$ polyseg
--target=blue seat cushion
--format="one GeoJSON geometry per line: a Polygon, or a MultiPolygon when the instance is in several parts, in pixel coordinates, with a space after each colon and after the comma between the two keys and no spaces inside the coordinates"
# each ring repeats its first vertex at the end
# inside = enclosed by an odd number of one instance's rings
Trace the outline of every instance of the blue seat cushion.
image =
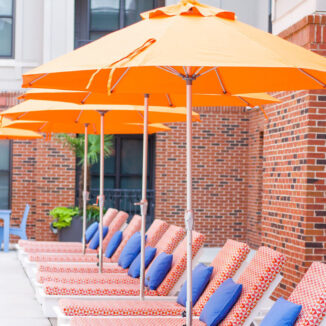
{"type": "MultiPolygon", "coordinates": [[[[192,299],[193,307],[203,292],[207,285],[210,279],[211,275],[213,271],[213,267],[211,266],[209,267],[201,263],[194,268],[194,269],[192,273],[192,299]]],[[[186,307],[187,295],[187,280],[183,285],[180,291],[177,299],[177,303],[181,305],[186,307]]]]}
{"type": "MultiPolygon", "coordinates": [[[[140,271],[141,257],[141,253],[139,253],[130,266],[128,270],[128,275],[134,278],[136,278],[140,277],[140,271]]],[[[156,253],[157,248],[153,248],[149,246],[145,248],[145,269],[149,265],[154,258],[156,253]]]]}
{"type": "MultiPolygon", "coordinates": [[[[92,249],[96,250],[98,248],[99,244],[99,231],[98,229],[92,238],[89,244],[89,248],[92,249]]],[[[109,228],[107,226],[103,226],[103,238],[107,235],[109,228]]]]}
{"type": "Polygon", "coordinates": [[[114,234],[109,243],[107,246],[106,250],[105,255],[107,258],[111,258],[114,253],[120,244],[122,240],[122,235],[123,235],[122,231],[119,230],[114,234]]]}
{"type": "MultiPolygon", "coordinates": [[[[141,249],[141,236],[140,232],[137,232],[133,234],[133,235],[128,241],[121,253],[119,258],[118,263],[121,267],[125,269],[128,268],[139,253],[141,249]]],[[[145,241],[147,238],[147,236],[145,236],[145,241]]]]}
{"type": "Polygon", "coordinates": [[[298,305],[286,300],[281,297],[274,304],[271,309],[260,324],[262,326],[290,326],[294,325],[301,311],[302,307],[301,305],[298,305]]]}
{"type": "Polygon", "coordinates": [[[161,254],[156,257],[146,274],[145,279],[145,286],[152,290],[156,290],[162,282],[171,268],[173,259],[173,255],[171,254],[167,254],[163,251],[161,254]]]}
{"type": "Polygon", "coordinates": [[[86,230],[85,235],[86,243],[89,243],[92,238],[98,229],[98,222],[96,222],[98,221],[94,222],[90,225],[88,227],[86,230]]]}
{"type": "Polygon", "coordinates": [[[200,315],[200,321],[204,322],[208,326],[215,326],[219,324],[223,320],[234,305],[237,301],[242,291],[242,284],[237,284],[230,278],[223,282],[210,298],[204,307],[200,315]]]}

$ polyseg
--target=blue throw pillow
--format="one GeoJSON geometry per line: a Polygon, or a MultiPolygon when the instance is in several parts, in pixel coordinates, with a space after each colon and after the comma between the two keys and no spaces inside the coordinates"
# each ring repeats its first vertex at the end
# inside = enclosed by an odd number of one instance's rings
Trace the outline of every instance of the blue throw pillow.
{"type": "Polygon", "coordinates": [[[155,291],[158,287],[160,285],[171,268],[173,257],[173,255],[162,252],[153,262],[145,276],[145,286],[150,287],[148,288],[155,291]]]}
{"type": "Polygon", "coordinates": [[[223,282],[210,298],[204,307],[202,311],[199,319],[203,322],[208,326],[215,326],[219,324],[223,320],[234,305],[237,301],[242,291],[242,284],[237,284],[230,278],[223,282]]]}
{"type": "MultiPolygon", "coordinates": [[[[141,249],[141,236],[140,232],[136,232],[128,241],[121,253],[119,259],[118,263],[121,267],[125,269],[128,268],[139,253],[141,249]]],[[[145,241],[147,237],[148,236],[145,236],[145,241]]]]}
{"type": "Polygon", "coordinates": [[[113,236],[110,241],[108,245],[107,246],[106,250],[105,255],[107,258],[111,258],[114,253],[120,244],[122,240],[122,231],[117,231],[113,236]]]}
{"type": "Polygon", "coordinates": [[[85,235],[86,243],[88,243],[92,238],[98,229],[98,222],[96,222],[98,221],[94,222],[90,225],[88,227],[86,230],[85,235]]]}
{"type": "MultiPolygon", "coordinates": [[[[130,266],[128,270],[128,275],[134,278],[136,278],[140,277],[140,268],[141,258],[141,254],[139,253],[130,266]]],[[[149,246],[145,248],[145,269],[149,265],[154,258],[157,249],[149,246]]]]}
{"type": "Polygon", "coordinates": [[[271,309],[260,324],[262,326],[291,326],[295,324],[297,318],[300,313],[302,306],[298,305],[286,300],[281,297],[276,301],[271,309]]]}
{"type": "MultiPolygon", "coordinates": [[[[195,268],[192,273],[192,294],[193,306],[194,306],[206,287],[210,279],[211,275],[213,271],[213,267],[212,266],[208,267],[200,262],[195,268]]],[[[187,282],[185,282],[182,287],[180,291],[177,299],[177,303],[186,307],[187,295],[187,282]]]]}
{"type": "MultiPolygon", "coordinates": [[[[99,231],[98,229],[92,238],[89,244],[89,248],[92,249],[96,250],[98,248],[99,244],[99,231]]],[[[103,226],[103,238],[105,237],[108,232],[108,228],[107,226],[103,226]]]]}

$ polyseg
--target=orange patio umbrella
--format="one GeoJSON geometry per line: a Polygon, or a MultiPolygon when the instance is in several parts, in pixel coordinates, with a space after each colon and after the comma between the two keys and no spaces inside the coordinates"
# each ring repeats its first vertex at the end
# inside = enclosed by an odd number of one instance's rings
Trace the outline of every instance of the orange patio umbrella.
{"type": "MultiPolygon", "coordinates": [[[[3,118],[4,122],[3,123],[4,129],[16,128],[20,132],[24,131],[29,133],[33,133],[33,131],[42,132],[47,134],[56,133],[64,133],[85,134],[84,149],[84,158],[83,203],[83,219],[82,242],[82,253],[85,254],[86,248],[86,240],[85,236],[86,230],[86,210],[88,198],[87,187],[87,168],[88,160],[87,162],[88,148],[88,134],[100,135],[99,128],[96,128],[95,124],[84,124],[76,123],[70,124],[62,122],[37,121],[29,120],[12,120],[3,118]]],[[[107,124],[104,128],[104,134],[143,134],[144,125],[140,123],[132,123],[128,124],[124,123],[118,124],[107,124]]],[[[170,128],[162,124],[148,124],[148,133],[151,134],[159,132],[165,132],[170,130],[170,128]]],[[[47,101],[43,101],[43,107],[45,108],[51,103],[47,101]]]]}
{"type": "Polygon", "coordinates": [[[179,4],[152,10],[142,14],[142,21],[118,31],[34,69],[23,76],[23,88],[47,88],[108,93],[169,94],[187,94],[186,100],[188,116],[187,125],[187,207],[185,215],[188,242],[187,277],[187,326],[192,324],[192,252],[191,248],[193,219],[192,200],[192,172],[191,168],[192,130],[191,112],[192,108],[192,94],[237,94],[284,90],[313,89],[323,89],[326,85],[326,59],[312,52],[238,21],[234,13],[201,4],[194,0],[182,0],[179,4]]]}
{"type": "MultiPolygon", "coordinates": [[[[76,132],[80,130],[81,126],[85,126],[85,155],[87,155],[87,138],[88,130],[95,134],[100,133],[101,137],[100,170],[100,193],[99,197],[100,215],[99,271],[102,272],[102,256],[103,252],[102,247],[102,225],[104,201],[104,133],[121,133],[126,131],[144,134],[143,159],[143,167],[142,198],[146,199],[147,183],[147,173],[148,133],[170,130],[157,122],[179,122],[186,121],[186,108],[170,108],[160,107],[148,108],[148,97],[145,95],[145,107],[122,105],[80,105],[72,103],[48,101],[28,100],[17,105],[0,113],[0,115],[17,120],[14,122],[16,126],[21,124],[27,126],[28,120],[33,120],[28,123],[35,128],[39,125],[39,121],[44,121],[43,128],[48,124],[48,128],[53,128],[58,131],[60,127],[64,132],[68,127],[69,132],[76,132]],[[70,130],[67,124],[71,125],[70,130]],[[125,122],[129,122],[128,127],[125,122]]],[[[84,182],[84,191],[83,195],[84,211],[84,219],[83,230],[85,231],[87,193],[85,188],[86,182],[84,182]]],[[[199,114],[192,112],[192,121],[200,121],[199,114]]],[[[141,203],[142,217],[147,206],[146,203],[141,203]]],[[[85,246],[85,238],[83,235],[83,253],[85,246]]],[[[84,179],[87,177],[85,172],[86,168],[84,170],[84,179]]],[[[143,226],[143,232],[146,232],[143,226]]]]}
{"type": "Polygon", "coordinates": [[[33,131],[21,129],[22,128],[6,127],[7,119],[3,118],[1,123],[0,124],[0,139],[3,140],[12,140],[10,139],[17,140],[18,140],[38,139],[43,137],[42,135],[33,131]]]}

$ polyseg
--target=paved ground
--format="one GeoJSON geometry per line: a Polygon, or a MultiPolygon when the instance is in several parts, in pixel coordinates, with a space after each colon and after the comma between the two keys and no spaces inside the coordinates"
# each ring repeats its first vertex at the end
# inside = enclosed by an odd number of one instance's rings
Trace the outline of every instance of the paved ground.
{"type": "Polygon", "coordinates": [[[18,259],[15,251],[11,251],[7,254],[0,250],[0,326],[50,326],[51,324],[48,319],[43,317],[41,307],[34,298],[34,292],[32,287],[18,259]]]}

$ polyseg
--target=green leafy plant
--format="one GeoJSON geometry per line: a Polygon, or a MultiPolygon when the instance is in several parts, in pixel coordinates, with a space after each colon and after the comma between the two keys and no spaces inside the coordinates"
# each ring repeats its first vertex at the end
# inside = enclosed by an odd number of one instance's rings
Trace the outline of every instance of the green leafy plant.
{"type": "MultiPolygon", "coordinates": [[[[78,190],[79,196],[78,200],[79,204],[79,208],[82,209],[82,202],[83,184],[84,156],[84,145],[85,139],[84,135],[80,135],[76,137],[66,134],[58,134],[56,137],[74,152],[78,160],[78,164],[82,166],[82,170],[80,174],[78,185],[78,190]]],[[[88,139],[87,172],[87,183],[89,189],[90,181],[90,167],[95,164],[98,163],[100,155],[100,135],[88,135],[88,139]]],[[[107,157],[111,156],[113,154],[114,144],[114,139],[112,135],[104,135],[104,156],[107,157]]]]}
{"type": "MultiPolygon", "coordinates": [[[[99,221],[100,210],[98,206],[96,205],[88,205],[86,210],[87,222],[90,223],[97,221],[99,221]]],[[[103,214],[105,214],[106,210],[107,209],[104,209],[103,214]]]]}
{"type": "Polygon", "coordinates": [[[52,226],[55,228],[60,229],[71,226],[70,225],[73,217],[79,215],[79,211],[80,212],[78,207],[71,208],[63,207],[57,207],[50,211],[50,214],[53,218],[52,226]]]}

